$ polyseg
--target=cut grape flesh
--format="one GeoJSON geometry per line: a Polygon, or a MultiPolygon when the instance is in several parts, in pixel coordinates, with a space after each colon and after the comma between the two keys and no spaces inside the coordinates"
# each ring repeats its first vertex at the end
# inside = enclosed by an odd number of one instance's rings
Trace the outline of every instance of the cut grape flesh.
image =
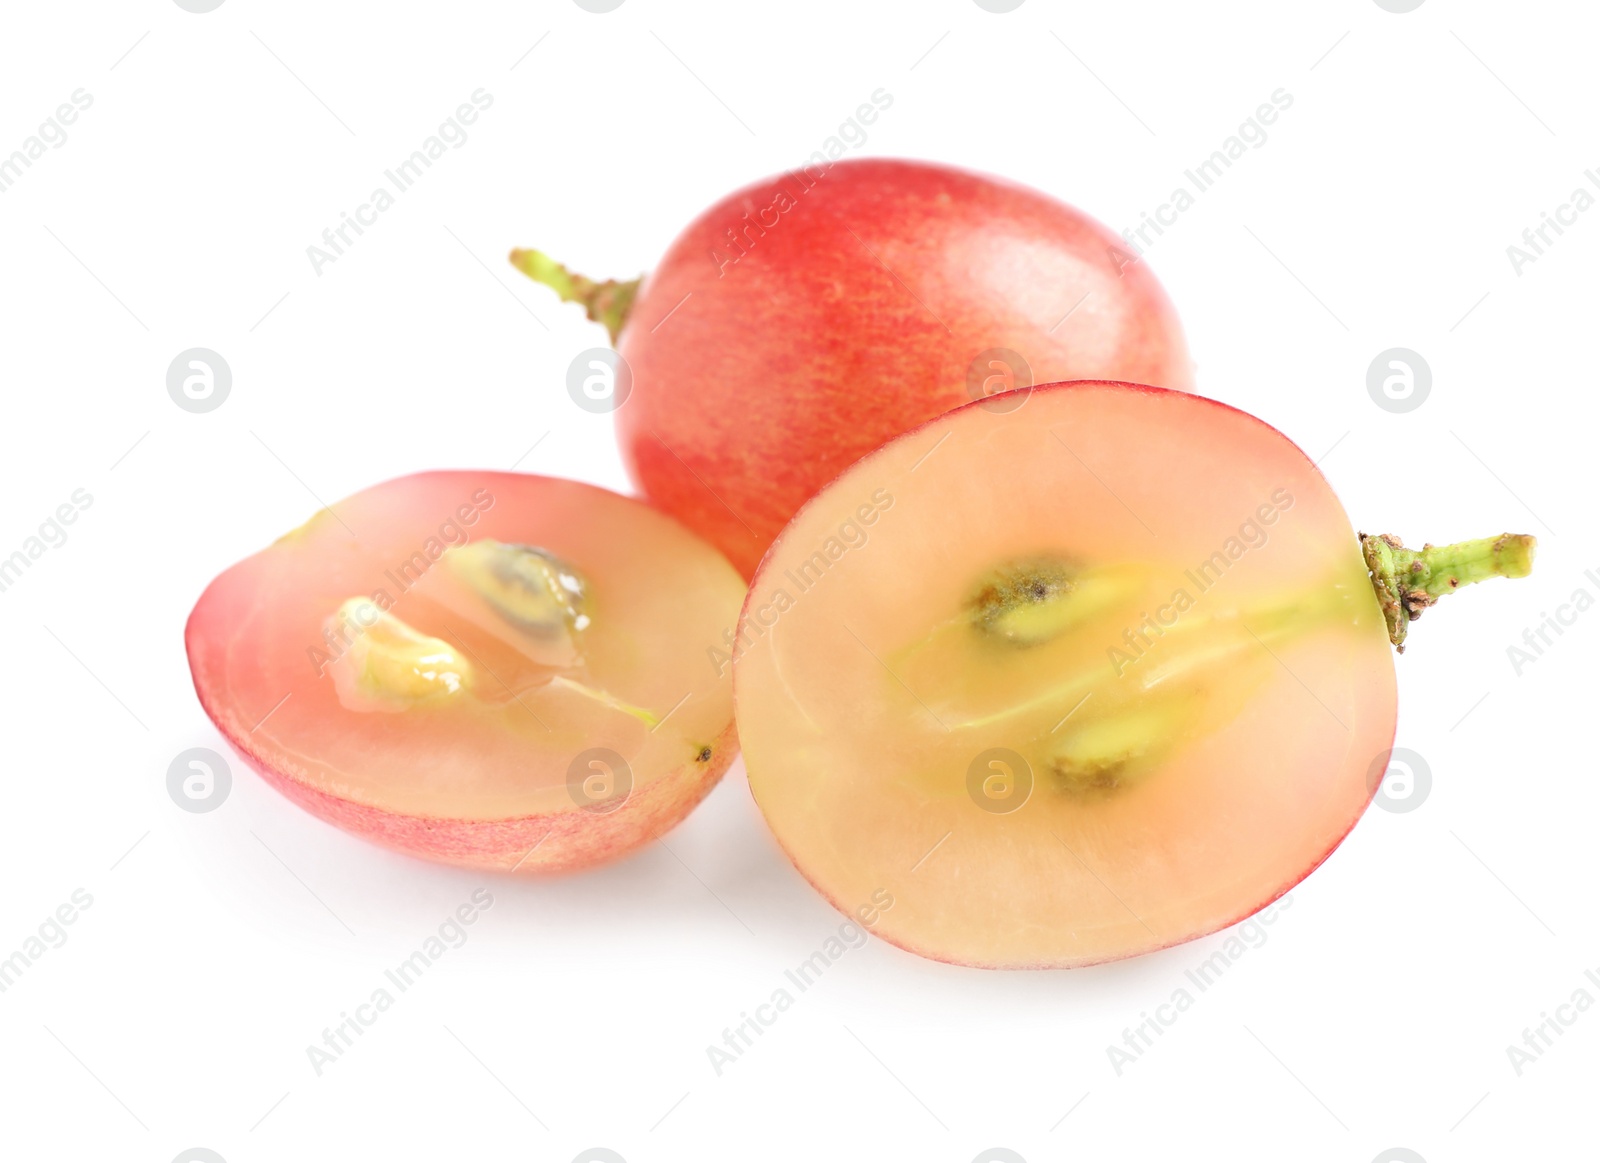
{"type": "Polygon", "coordinates": [[[201,703],[231,743],[275,786],[310,811],[361,835],[417,855],[472,866],[543,873],[579,868],[621,856],[675,824],[708,791],[736,755],[730,676],[707,657],[736,620],[744,583],[717,551],[644,503],[576,482],[510,473],[437,471],[386,482],[343,501],[215,579],[193,610],[185,639],[201,703]]]}
{"type": "Polygon", "coordinates": [[[766,557],[747,596],[735,649],[735,697],[751,789],[778,839],[802,874],[846,913],[889,896],[873,928],[883,938],[930,958],[983,967],[1069,967],[1140,954],[1215,931],[1274,901],[1323,861],[1359,818],[1375,790],[1371,773],[1393,744],[1397,701],[1393,654],[1357,536],[1327,481],[1295,444],[1255,417],[1195,396],[1123,384],[1088,382],[1036,388],[1018,407],[973,403],[896,439],[850,468],[796,515],[766,557]]]}

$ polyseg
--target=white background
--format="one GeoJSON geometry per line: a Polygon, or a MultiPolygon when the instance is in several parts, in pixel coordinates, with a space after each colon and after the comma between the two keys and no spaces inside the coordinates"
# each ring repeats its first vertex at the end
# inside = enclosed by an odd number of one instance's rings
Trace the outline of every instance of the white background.
{"type": "Polygon", "coordinates": [[[629,1160],[970,1159],[999,1145],[1027,1159],[1372,1160],[1401,1145],[1429,1161],[1576,1157],[1591,1146],[1600,1012],[1588,1011],[1519,1078],[1505,1051],[1597,971],[1594,726],[1599,612],[1588,612],[1519,677],[1506,649],[1581,587],[1600,595],[1594,502],[1594,313],[1600,213],[1588,213],[1518,275],[1505,250],[1600,167],[1591,11],[1579,4],[1430,1],[1402,16],[1368,1],[1099,4],[1038,0],[996,15],[967,0],[818,0],[802,5],[631,0],[601,16],[562,0],[445,4],[232,0],[202,16],[161,0],[7,6],[0,45],[0,155],[16,148],[79,87],[94,104],[0,199],[5,458],[0,557],[81,487],[94,505],[0,600],[7,760],[0,814],[0,958],[81,887],[94,903],[0,1000],[0,1157],[164,1162],[198,1144],[235,1163],[269,1160],[569,1159],[598,1144],[629,1160]],[[738,766],[667,842],[600,872],[543,884],[483,878],[385,853],[302,814],[235,762],[232,796],[210,815],[181,812],[166,793],[166,767],[182,748],[223,745],[193,697],[182,647],[182,620],[210,577],[334,500],[391,475],[440,466],[512,467],[627,488],[606,417],[580,412],[563,391],[567,363],[604,334],[505,264],[511,245],[539,245],[593,275],[635,275],[713,198],[807,157],[878,87],[895,97],[858,152],[932,158],[1003,174],[1059,195],[1118,229],[1136,224],[1280,86],[1295,104],[1147,255],[1182,312],[1204,393],[1261,414],[1321,461],[1358,526],[1438,541],[1517,530],[1542,538],[1535,578],[1483,586],[1422,622],[1400,667],[1401,735],[1432,769],[1432,795],[1407,815],[1373,809],[1255,948],[1119,1077],[1105,1052],[1223,942],[1223,935],[1123,964],[1063,973],[991,973],[931,964],[875,941],[849,953],[720,1078],[705,1053],[840,921],[774,849],[738,766]],[[305,1048],[486,882],[495,902],[456,949],[319,1078],[305,1048]],[[479,87],[495,98],[470,135],[319,277],[305,251],[479,87]],[[1432,366],[1432,396],[1409,415],[1380,410],[1365,389],[1368,363],[1391,346],[1414,348],[1432,366]],[[167,364],[192,345],[223,353],[235,384],[220,410],[193,416],[166,395],[167,364]]]}

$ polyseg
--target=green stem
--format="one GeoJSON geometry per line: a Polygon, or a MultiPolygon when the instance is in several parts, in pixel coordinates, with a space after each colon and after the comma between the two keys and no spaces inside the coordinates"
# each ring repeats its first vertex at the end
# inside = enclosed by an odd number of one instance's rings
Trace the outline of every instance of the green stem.
{"type": "Polygon", "coordinates": [[[1374,588],[1393,644],[1403,653],[1408,625],[1443,596],[1465,585],[1495,577],[1518,578],[1530,575],[1537,542],[1533,536],[1505,534],[1438,547],[1426,544],[1421,551],[1406,549],[1399,538],[1388,534],[1371,536],[1358,534],[1374,588]]]}
{"type": "Polygon", "coordinates": [[[539,251],[528,249],[514,249],[509,256],[512,264],[531,279],[554,290],[564,302],[577,302],[584,306],[589,319],[606,327],[613,345],[617,343],[643,279],[595,281],[569,271],[565,266],[539,251]]]}

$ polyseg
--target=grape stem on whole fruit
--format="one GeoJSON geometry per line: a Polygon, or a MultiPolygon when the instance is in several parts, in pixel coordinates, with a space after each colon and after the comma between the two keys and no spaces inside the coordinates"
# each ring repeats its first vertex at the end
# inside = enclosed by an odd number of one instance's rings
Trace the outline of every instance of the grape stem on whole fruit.
{"type": "Polygon", "coordinates": [[[1537,542],[1534,536],[1505,534],[1496,537],[1465,541],[1441,547],[1424,544],[1421,551],[1406,549],[1398,536],[1357,534],[1392,643],[1403,654],[1409,625],[1441,597],[1463,586],[1495,577],[1520,578],[1530,575],[1537,542]]]}
{"type": "Polygon", "coordinates": [[[589,319],[606,327],[612,344],[616,345],[643,279],[596,281],[570,271],[562,264],[540,251],[529,249],[513,249],[509,256],[512,264],[531,279],[554,290],[564,302],[577,302],[584,306],[589,319]]]}

